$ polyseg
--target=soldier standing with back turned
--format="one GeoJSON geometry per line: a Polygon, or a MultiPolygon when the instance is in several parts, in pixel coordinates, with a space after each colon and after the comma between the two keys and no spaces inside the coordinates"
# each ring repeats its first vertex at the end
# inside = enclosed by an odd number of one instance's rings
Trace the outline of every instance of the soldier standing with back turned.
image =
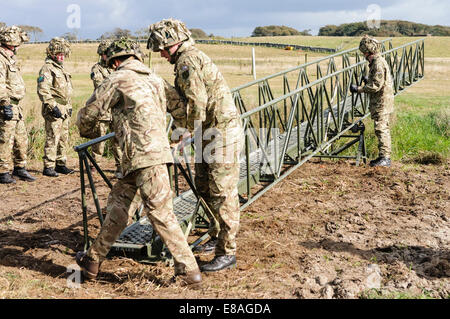
{"type": "Polygon", "coordinates": [[[195,185],[199,194],[207,203],[215,216],[210,218],[211,227],[209,233],[212,239],[208,244],[214,248],[215,256],[213,260],[200,268],[204,272],[213,272],[236,267],[236,236],[239,228],[240,210],[238,187],[240,166],[239,159],[239,154],[243,144],[244,137],[239,113],[235,105],[229,88],[224,78],[212,60],[196,47],[190,32],[182,22],[174,19],[167,19],[151,25],[149,29],[150,36],[148,42],[148,48],[160,53],[167,61],[175,66],[175,86],[178,92],[186,101],[185,114],[185,124],[190,134],[194,134],[196,141],[196,145],[201,144],[195,151],[201,158],[199,162],[196,155],[195,172],[195,185]],[[215,220],[219,223],[217,227],[215,220]]]}
{"type": "MultiPolygon", "coordinates": [[[[93,66],[91,70],[91,78],[94,85],[94,89],[97,89],[101,84],[114,70],[107,66],[106,61],[107,57],[106,52],[111,42],[106,40],[104,40],[99,44],[97,52],[100,57],[100,61],[93,66]]],[[[115,176],[119,179],[123,177],[120,166],[121,158],[122,154],[116,138],[114,138],[111,145],[113,154],[115,160],[116,168],[115,176]]],[[[99,126],[98,124],[99,131],[98,133],[99,137],[106,135],[108,129],[113,133],[112,122],[112,118],[110,113],[106,113],[103,117],[99,119],[99,126]]],[[[105,147],[105,141],[92,146],[92,151],[94,160],[98,161],[103,155],[105,147]]]]}
{"type": "Polygon", "coordinates": [[[369,72],[368,76],[365,80],[365,86],[358,86],[353,84],[350,88],[351,93],[365,93],[370,95],[370,102],[369,106],[371,117],[374,121],[375,134],[378,140],[378,144],[379,154],[378,158],[370,162],[371,167],[381,166],[386,167],[391,167],[391,138],[389,125],[390,117],[393,112],[394,106],[394,99],[393,82],[390,68],[386,61],[381,55],[381,44],[377,40],[366,35],[361,41],[359,48],[369,62],[369,72]]]}
{"type": "Polygon", "coordinates": [[[23,42],[27,42],[29,39],[26,33],[16,26],[0,28],[0,112],[0,184],[15,184],[15,179],[10,175],[11,167],[11,155],[13,154],[14,167],[13,174],[23,180],[30,182],[36,180],[25,169],[27,159],[28,137],[23,117],[22,107],[20,101],[25,97],[25,84],[21,75],[15,59],[16,50],[23,42]]]}
{"type": "Polygon", "coordinates": [[[44,151],[44,167],[43,176],[57,177],[59,173],[66,175],[74,172],[66,167],[66,155],[69,139],[69,125],[72,114],[72,98],[73,90],[71,76],[64,68],[64,61],[70,54],[70,43],[61,38],[54,38],[50,42],[46,51],[47,55],[44,66],[41,68],[37,82],[37,92],[42,104],[42,115],[45,119],[46,141],[44,151]]]}

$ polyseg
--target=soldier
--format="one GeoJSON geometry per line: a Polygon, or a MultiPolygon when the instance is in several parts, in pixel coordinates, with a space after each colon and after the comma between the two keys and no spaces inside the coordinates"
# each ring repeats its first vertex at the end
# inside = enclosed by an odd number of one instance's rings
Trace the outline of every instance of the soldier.
{"type": "Polygon", "coordinates": [[[44,152],[44,168],[43,175],[51,177],[57,177],[59,173],[66,175],[74,172],[66,167],[66,153],[68,145],[69,133],[69,124],[72,113],[72,94],[73,90],[71,76],[64,68],[63,64],[65,59],[69,57],[70,53],[70,43],[61,38],[52,38],[46,51],[47,55],[44,66],[41,68],[37,82],[37,92],[42,104],[42,115],[45,119],[46,141],[44,152]]]}
{"type": "Polygon", "coordinates": [[[35,181],[35,178],[30,175],[25,168],[27,160],[28,137],[23,117],[23,111],[20,102],[25,97],[25,85],[15,58],[17,48],[23,43],[29,40],[28,35],[17,26],[0,28],[0,111],[2,111],[0,117],[0,184],[12,184],[16,182],[14,178],[10,175],[11,167],[11,157],[12,153],[14,165],[13,176],[17,176],[22,180],[30,182],[35,181]]]}
{"type": "Polygon", "coordinates": [[[235,105],[229,88],[224,78],[216,66],[206,54],[196,48],[190,32],[182,22],[174,19],[167,19],[154,24],[149,27],[148,48],[160,53],[170,63],[175,65],[175,86],[178,92],[186,101],[184,117],[186,126],[190,133],[194,133],[197,145],[201,142],[201,147],[195,150],[202,158],[195,163],[195,184],[200,196],[204,198],[211,209],[219,225],[210,216],[211,226],[209,232],[211,239],[207,246],[214,247],[215,257],[211,262],[201,267],[203,272],[213,272],[236,267],[236,236],[239,228],[240,210],[238,190],[239,173],[240,169],[239,160],[239,154],[243,144],[243,132],[239,113],[235,105]],[[201,155],[212,150],[209,159],[201,155]],[[210,140],[206,144],[198,139],[210,140]]]}
{"type": "MultiPolygon", "coordinates": [[[[100,84],[114,71],[106,65],[106,51],[109,46],[112,42],[104,40],[99,44],[97,52],[100,57],[100,62],[96,63],[92,68],[91,73],[91,78],[93,82],[95,90],[100,86],[100,84]]],[[[115,160],[116,168],[115,176],[119,179],[123,177],[120,166],[121,158],[122,155],[116,137],[112,141],[112,149],[113,155],[115,160]]],[[[106,135],[108,129],[112,132],[111,114],[109,113],[104,116],[105,117],[99,119],[99,123],[98,128],[99,129],[98,136],[102,136],[106,135]]],[[[94,145],[92,148],[93,157],[97,162],[103,155],[105,146],[105,142],[94,145]]]]}
{"type": "Polygon", "coordinates": [[[123,153],[122,166],[124,177],[115,184],[109,196],[107,206],[107,216],[98,237],[87,252],[78,252],[76,259],[87,278],[96,278],[100,265],[134,213],[133,204],[141,199],[146,207],[146,213],[154,228],[170,251],[175,261],[175,276],[181,279],[183,285],[198,286],[202,280],[200,270],[173,211],[173,193],[170,186],[167,164],[173,162],[166,130],[166,98],[164,81],[143,64],[138,44],[126,38],[122,38],[113,42],[107,52],[108,62],[115,70],[99,87],[78,114],[77,123],[81,136],[91,130],[105,113],[111,112],[116,134],[123,153]]]}
{"type": "Polygon", "coordinates": [[[389,126],[389,119],[394,107],[394,99],[393,82],[390,68],[386,61],[381,55],[380,49],[381,45],[377,40],[365,35],[361,40],[359,48],[369,62],[369,74],[364,80],[366,86],[351,85],[350,89],[352,93],[367,93],[370,97],[370,103],[369,107],[371,116],[374,121],[375,134],[378,140],[379,157],[369,163],[371,167],[383,166],[386,167],[391,167],[391,138],[389,126]]]}

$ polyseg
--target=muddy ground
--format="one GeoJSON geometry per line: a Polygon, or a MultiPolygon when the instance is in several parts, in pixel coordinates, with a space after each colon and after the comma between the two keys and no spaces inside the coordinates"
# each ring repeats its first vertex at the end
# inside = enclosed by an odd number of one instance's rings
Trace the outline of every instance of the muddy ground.
{"type": "MultiPolygon", "coordinates": [[[[42,177],[40,164],[32,165],[31,170],[40,179],[35,183],[18,182],[15,186],[0,185],[0,298],[253,298],[431,298],[450,298],[450,176],[449,163],[437,166],[417,166],[394,163],[392,170],[353,166],[351,162],[314,162],[307,163],[242,212],[241,227],[238,237],[238,268],[205,276],[202,290],[189,290],[171,282],[173,270],[164,264],[150,265],[140,264],[130,259],[116,258],[106,261],[97,280],[85,283],[78,287],[69,287],[67,283],[67,268],[74,264],[75,253],[83,248],[83,237],[79,173],[54,179],[42,177]]],[[[95,234],[100,229],[91,196],[89,199],[90,233],[95,234]]],[[[105,206],[108,190],[96,173],[101,203],[105,206]]],[[[197,254],[199,263],[207,262],[212,256],[197,254]]],[[[110,169],[107,174],[112,177],[113,167],[106,161],[101,165],[110,169]]],[[[76,160],[71,160],[70,165],[76,167],[76,160]]]]}

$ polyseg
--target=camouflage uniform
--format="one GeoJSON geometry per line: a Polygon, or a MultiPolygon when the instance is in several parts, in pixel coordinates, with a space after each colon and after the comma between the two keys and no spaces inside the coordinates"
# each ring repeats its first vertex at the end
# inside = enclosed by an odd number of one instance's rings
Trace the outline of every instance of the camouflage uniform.
{"type": "Polygon", "coordinates": [[[39,73],[37,88],[37,93],[42,103],[42,115],[45,119],[46,141],[44,152],[44,168],[54,168],[56,163],[57,166],[66,166],[66,155],[69,139],[69,125],[72,114],[72,100],[73,88],[70,74],[65,70],[63,66],[54,61],[51,57],[59,53],[65,53],[67,57],[70,52],[69,45],[65,40],[58,38],[51,40],[60,46],[60,50],[65,50],[62,52],[56,52],[52,51],[52,42],[47,50],[48,55],[42,68],[39,73]],[[52,114],[53,107],[58,107],[62,114],[62,118],[55,118],[52,114]]]}
{"type": "MultiPolygon", "coordinates": [[[[189,37],[190,33],[179,22],[172,20],[165,20],[151,26],[149,44],[155,52],[171,45],[161,40],[165,32],[171,34],[171,39],[177,39],[177,34],[183,34],[187,35],[178,39],[184,41],[173,57],[171,62],[175,64],[175,86],[180,95],[187,101],[184,110],[185,124],[190,132],[194,132],[196,122],[200,123],[203,135],[202,147],[197,152],[212,154],[195,163],[195,184],[199,193],[209,205],[219,225],[211,222],[210,235],[219,237],[214,254],[218,256],[231,256],[236,254],[236,236],[239,228],[240,210],[238,188],[240,166],[239,161],[239,154],[243,145],[243,132],[239,113],[235,105],[229,88],[224,78],[216,66],[208,56],[194,46],[193,40],[189,37]],[[213,134],[213,138],[209,139],[209,133],[213,134]]],[[[180,109],[173,109],[171,114],[180,113],[180,109]]],[[[195,135],[196,145],[199,141],[195,135]]]]}
{"type": "MultiPolygon", "coordinates": [[[[20,69],[16,62],[15,57],[11,57],[3,47],[0,47],[0,109],[2,112],[0,115],[0,174],[8,173],[12,170],[11,161],[11,155],[13,154],[14,167],[26,168],[27,160],[28,137],[23,117],[23,110],[20,101],[25,97],[25,84],[20,73],[20,69]],[[3,107],[12,105],[13,118],[10,121],[6,121],[3,116],[3,107]]],[[[7,28],[2,28],[0,31],[2,43],[6,42],[11,45],[18,46],[23,42],[28,41],[28,36],[19,28],[14,26],[7,28]]]]}
{"type": "MultiPolygon", "coordinates": [[[[94,127],[98,118],[111,111],[116,132],[120,146],[123,152],[122,163],[124,178],[115,184],[108,199],[107,208],[107,216],[99,235],[87,253],[88,257],[95,261],[100,262],[105,259],[106,255],[125,227],[134,211],[131,207],[133,202],[137,202],[136,197],[140,196],[146,207],[146,213],[154,228],[168,248],[174,258],[178,271],[183,268],[187,272],[200,271],[192,252],[189,247],[173,211],[173,195],[170,185],[167,167],[167,163],[174,163],[166,132],[166,99],[163,80],[138,60],[131,57],[121,63],[119,67],[95,92],[78,115],[77,124],[82,134],[94,127]]],[[[131,50],[133,56],[140,57],[131,50]]]]}
{"type": "MultiPolygon", "coordinates": [[[[105,61],[101,60],[92,67],[91,72],[91,78],[93,83],[96,90],[101,84],[114,70],[110,68],[106,65],[105,61]]],[[[113,131],[112,126],[112,118],[110,112],[99,119],[98,132],[99,137],[106,135],[108,130],[113,131]]],[[[121,158],[122,154],[116,138],[112,139],[112,150],[116,165],[116,171],[120,171],[120,166],[121,158]]],[[[92,146],[92,151],[94,159],[98,162],[101,157],[103,156],[105,147],[105,142],[92,146]]],[[[101,55],[105,54],[108,47],[110,43],[106,41],[102,41],[99,46],[97,53],[101,55]]]]}
{"type": "Polygon", "coordinates": [[[360,46],[361,52],[366,53],[373,54],[373,58],[369,65],[369,70],[368,81],[366,85],[358,88],[358,92],[369,94],[370,98],[369,110],[374,121],[375,130],[375,134],[379,142],[379,157],[390,159],[391,153],[391,138],[389,126],[389,119],[394,110],[394,99],[393,82],[390,68],[386,61],[380,54],[380,45],[378,41],[367,36],[362,39],[360,46]]]}

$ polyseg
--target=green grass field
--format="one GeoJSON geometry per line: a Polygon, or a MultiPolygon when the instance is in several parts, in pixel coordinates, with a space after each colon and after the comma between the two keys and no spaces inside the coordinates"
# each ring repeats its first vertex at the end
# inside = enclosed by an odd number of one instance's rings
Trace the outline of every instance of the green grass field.
{"type": "MultiPolygon", "coordinates": [[[[428,157],[448,158],[450,146],[449,137],[449,108],[450,96],[447,92],[450,82],[449,78],[450,70],[450,37],[431,37],[426,39],[426,78],[396,98],[396,110],[392,127],[394,159],[408,161],[428,157]]],[[[44,62],[46,45],[24,45],[20,50],[18,56],[27,89],[27,95],[24,102],[27,127],[29,132],[30,140],[29,157],[33,160],[40,161],[43,155],[44,135],[41,105],[36,92],[36,81],[39,70],[44,62]]],[[[66,63],[67,70],[72,73],[74,89],[74,113],[71,126],[70,144],[76,145],[84,141],[79,136],[74,123],[78,109],[84,106],[85,102],[93,92],[93,85],[89,75],[91,67],[97,61],[96,44],[78,44],[72,46],[72,54],[66,63]]],[[[222,72],[231,89],[254,80],[252,74],[251,47],[237,47],[221,45],[199,45],[200,49],[210,56],[222,72]]],[[[256,47],[256,71],[259,78],[305,63],[305,53],[309,62],[324,56],[324,55],[270,48],[256,47]]],[[[244,38],[239,41],[253,41],[308,45],[313,46],[336,47],[342,44],[345,49],[358,46],[359,38],[342,37],[275,37],[271,38],[244,38]]],[[[173,66],[169,64],[157,54],[153,53],[151,57],[151,65],[158,74],[173,83],[173,66]]],[[[367,144],[370,157],[374,157],[377,152],[372,123],[369,119],[367,123],[367,144]]],[[[394,46],[417,40],[417,38],[394,38],[394,46]]],[[[73,150],[70,156],[76,156],[73,150]]],[[[149,64],[149,58],[144,63],[149,64]]]]}

